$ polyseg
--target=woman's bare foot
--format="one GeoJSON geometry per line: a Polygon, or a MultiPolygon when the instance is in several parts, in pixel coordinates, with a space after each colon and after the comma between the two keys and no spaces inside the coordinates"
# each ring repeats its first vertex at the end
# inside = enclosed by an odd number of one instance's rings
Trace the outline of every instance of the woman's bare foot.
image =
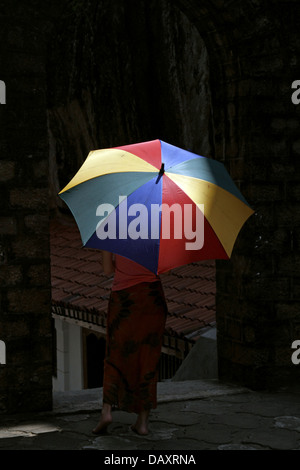
{"type": "Polygon", "coordinates": [[[131,429],[135,432],[140,435],[147,435],[149,431],[148,427],[148,423],[149,411],[142,411],[138,416],[135,424],[131,426],[131,429]]]}
{"type": "Polygon", "coordinates": [[[105,432],[108,426],[112,423],[111,406],[112,405],[104,404],[102,410],[100,419],[96,427],[92,430],[93,434],[100,434],[105,432]]]}
{"type": "Polygon", "coordinates": [[[132,425],[131,428],[131,430],[137,434],[142,436],[144,435],[148,435],[148,428],[146,427],[139,427],[139,429],[136,425],[132,425]]]}

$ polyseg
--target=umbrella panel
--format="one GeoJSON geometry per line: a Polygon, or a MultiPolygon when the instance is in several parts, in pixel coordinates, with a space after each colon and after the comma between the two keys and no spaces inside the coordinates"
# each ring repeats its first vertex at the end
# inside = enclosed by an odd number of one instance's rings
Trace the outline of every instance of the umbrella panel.
{"type": "Polygon", "coordinates": [[[205,216],[205,202],[198,201],[198,204],[204,206],[203,208],[199,209],[192,199],[165,175],[164,182],[163,201],[169,208],[174,204],[180,205],[182,216],[181,222],[182,226],[182,237],[174,238],[176,218],[170,218],[171,223],[170,232],[172,236],[170,239],[161,237],[160,244],[160,250],[158,268],[158,272],[164,272],[175,267],[191,263],[196,261],[212,259],[228,259],[228,256],[222,245],[205,216]],[[188,207],[192,208],[192,221],[185,222],[184,217],[188,207]],[[190,236],[184,236],[185,232],[190,232],[190,236]],[[191,238],[192,231],[196,237],[191,238]],[[204,214],[201,212],[204,208],[204,214]],[[195,249],[198,245],[199,249],[195,249]]]}
{"type": "Polygon", "coordinates": [[[128,257],[156,273],[161,273],[175,267],[195,261],[214,258],[223,259],[229,258],[216,235],[198,207],[182,190],[165,175],[162,179],[154,178],[133,192],[116,207],[107,217],[103,217],[94,227],[94,233],[86,243],[86,247],[102,249],[128,257]]]}
{"type": "Polygon", "coordinates": [[[76,221],[79,228],[83,244],[84,246],[93,234],[100,219],[96,215],[99,205],[104,204],[110,204],[115,207],[119,204],[119,195],[127,195],[133,192],[138,188],[153,178],[153,173],[138,173],[129,172],[127,173],[110,174],[105,175],[100,178],[95,178],[82,183],[79,185],[60,194],[60,196],[68,205],[76,221]]]}
{"type": "Polygon", "coordinates": [[[159,251],[160,219],[157,219],[158,226],[156,228],[157,238],[151,238],[151,206],[156,205],[160,206],[162,198],[162,180],[157,181],[157,176],[128,195],[115,209],[111,214],[102,221],[98,220],[94,227],[94,232],[86,244],[87,247],[100,249],[112,252],[129,258],[146,267],[153,272],[157,271],[159,251]],[[98,235],[107,237],[102,239],[98,235]]]}

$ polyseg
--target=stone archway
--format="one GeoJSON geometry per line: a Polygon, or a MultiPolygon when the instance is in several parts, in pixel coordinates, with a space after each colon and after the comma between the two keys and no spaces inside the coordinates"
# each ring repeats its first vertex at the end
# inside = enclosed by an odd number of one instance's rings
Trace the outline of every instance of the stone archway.
{"type": "MultiPolygon", "coordinates": [[[[120,134],[127,140],[147,140],[162,132],[165,138],[185,147],[192,141],[196,152],[201,153],[200,144],[187,133],[197,122],[180,103],[172,107],[190,122],[186,126],[174,112],[168,124],[165,111],[158,103],[153,86],[155,76],[160,78],[157,94],[170,101],[170,88],[161,79],[169,74],[162,56],[154,56],[158,46],[166,47],[162,30],[166,29],[174,42],[169,49],[174,55],[170,64],[178,88],[173,96],[178,97],[188,82],[177,68],[176,59],[183,56],[184,49],[203,40],[208,54],[209,72],[209,95],[207,127],[204,132],[208,137],[205,151],[224,163],[256,213],[243,230],[237,242],[231,262],[217,262],[217,310],[219,365],[220,378],[237,381],[254,388],[277,385],[284,381],[294,381],[295,371],[290,359],[290,347],[297,334],[298,318],[293,305],[295,298],[295,270],[291,264],[296,255],[297,221],[281,216],[284,202],[288,201],[287,185],[297,185],[296,156],[291,143],[297,140],[296,108],[291,105],[289,88],[294,78],[286,72],[295,64],[294,44],[289,44],[288,32],[281,18],[282,13],[278,1],[267,7],[261,1],[234,2],[227,7],[216,1],[199,2],[191,0],[177,0],[175,10],[167,0],[159,3],[161,10],[154,3],[132,2],[127,9],[121,2],[115,2],[107,9],[102,10],[101,14],[114,19],[115,36],[104,34],[109,44],[108,50],[116,54],[117,71],[122,74],[128,60],[143,85],[139,87],[127,70],[121,81],[113,82],[108,95],[113,103],[120,134]],[[131,117],[135,114],[141,121],[148,109],[150,118],[144,126],[131,117]],[[280,259],[285,253],[290,258],[288,269],[280,259]],[[150,76],[143,83],[143,73],[146,69],[150,76]],[[130,91],[124,101],[121,96],[125,89],[130,91]],[[284,116],[290,116],[289,125],[284,124],[284,116]],[[137,48],[135,41],[138,36],[142,38],[137,48]],[[287,130],[290,144],[284,139],[287,130]],[[123,87],[127,78],[130,87],[123,87]],[[141,98],[132,101],[134,94],[141,98]],[[136,26],[137,35],[132,34],[136,26]],[[192,37],[189,42],[187,31],[192,37]],[[180,37],[180,29],[185,32],[180,37]]],[[[114,135],[101,133],[101,141],[113,145],[114,135]]],[[[73,87],[87,80],[86,76],[76,77],[73,87]]],[[[292,18],[291,8],[284,11],[287,19],[292,18]]],[[[110,70],[111,63],[106,56],[105,66],[110,70]]],[[[291,203],[295,202],[295,191],[291,196],[291,203]]]]}
{"type": "Polygon", "coordinates": [[[52,45],[49,63],[49,117],[52,206],[54,210],[65,207],[57,196],[58,191],[70,180],[92,148],[99,148],[160,138],[171,143],[203,155],[211,155],[213,126],[209,84],[209,70],[207,52],[199,31],[177,7],[169,0],[151,2],[141,1],[126,4],[121,0],[104,3],[101,8],[99,2],[88,3],[68,10],[68,15],[63,16],[57,31],[57,41],[52,45]],[[84,51],[91,51],[84,57],[84,51]]]}

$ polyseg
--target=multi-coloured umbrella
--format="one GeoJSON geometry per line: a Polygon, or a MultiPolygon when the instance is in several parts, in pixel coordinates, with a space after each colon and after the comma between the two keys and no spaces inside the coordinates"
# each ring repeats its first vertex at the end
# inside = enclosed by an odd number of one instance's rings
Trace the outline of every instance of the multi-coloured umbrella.
{"type": "Polygon", "coordinates": [[[198,155],[158,140],[118,147],[92,151],[72,180],[59,194],[69,207],[76,220],[84,246],[105,250],[122,255],[137,262],[158,274],[178,266],[201,260],[230,258],[236,238],[245,222],[253,212],[229,175],[223,164],[215,160],[198,155]]]}

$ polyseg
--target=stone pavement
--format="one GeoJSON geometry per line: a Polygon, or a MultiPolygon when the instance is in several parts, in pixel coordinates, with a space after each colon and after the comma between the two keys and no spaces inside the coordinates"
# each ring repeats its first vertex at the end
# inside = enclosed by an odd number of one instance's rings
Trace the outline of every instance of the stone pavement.
{"type": "Polygon", "coordinates": [[[148,436],[142,437],[129,430],[135,416],[117,410],[113,412],[113,422],[106,435],[96,436],[90,432],[98,420],[101,403],[102,389],[54,393],[54,411],[27,415],[0,415],[0,450],[95,450],[106,451],[103,455],[115,458],[119,452],[129,452],[144,451],[148,452],[160,451],[171,454],[209,450],[300,450],[300,388],[285,389],[275,392],[254,392],[244,388],[220,383],[216,379],[178,382],[170,381],[158,383],[158,407],[150,414],[150,432],[148,436]]]}

